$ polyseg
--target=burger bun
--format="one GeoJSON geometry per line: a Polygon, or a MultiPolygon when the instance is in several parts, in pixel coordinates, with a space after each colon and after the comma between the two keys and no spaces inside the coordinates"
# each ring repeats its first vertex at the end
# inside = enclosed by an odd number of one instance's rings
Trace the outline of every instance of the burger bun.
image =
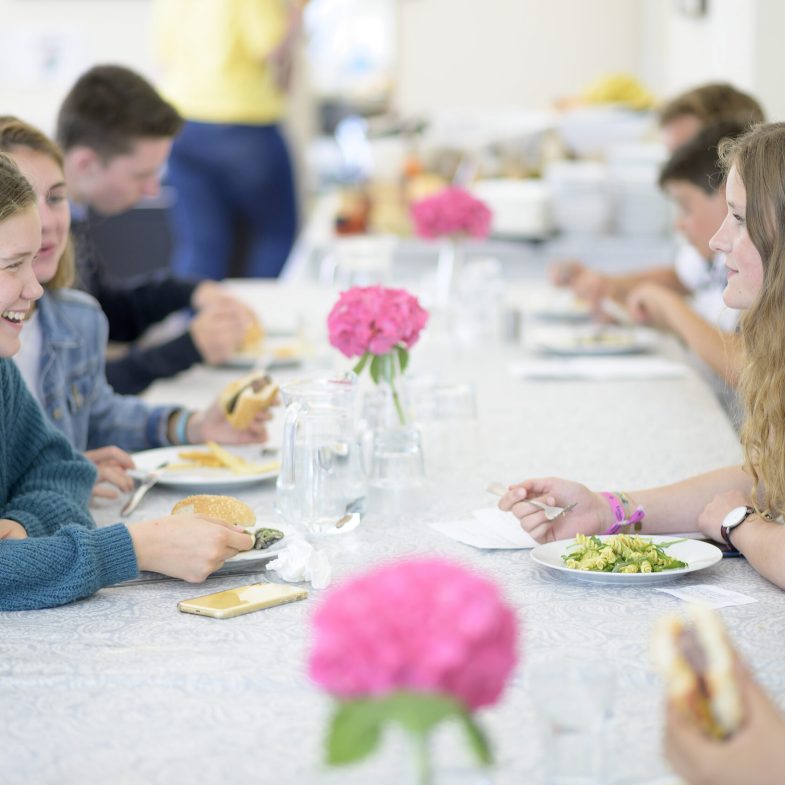
{"type": "Polygon", "coordinates": [[[219,403],[229,424],[237,430],[243,430],[247,428],[258,414],[274,404],[279,388],[264,370],[256,370],[228,384],[219,396],[219,403]]]}
{"type": "Polygon", "coordinates": [[[724,629],[716,614],[706,606],[690,605],[688,620],[673,615],[660,619],[654,629],[652,637],[652,654],[655,664],[665,681],[668,696],[709,735],[719,738],[730,736],[738,729],[743,717],[741,698],[735,675],[735,659],[724,629]]]}
{"type": "Polygon", "coordinates": [[[170,512],[174,515],[183,514],[198,515],[222,521],[229,524],[236,524],[246,527],[253,526],[256,521],[256,515],[249,506],[235,497],[222,495],[193,495],[185,498],[176,503],[170,512]]]}

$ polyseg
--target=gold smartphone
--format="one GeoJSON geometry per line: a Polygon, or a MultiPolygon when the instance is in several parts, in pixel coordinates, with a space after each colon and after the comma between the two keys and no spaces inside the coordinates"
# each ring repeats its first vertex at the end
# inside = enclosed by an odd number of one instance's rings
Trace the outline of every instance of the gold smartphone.
{"type": "Polygon", "coordinates": [[[308,595],[307,591],[301,588],[289,585],[265,582],[253,584],[181,601],[177,605],[178,609],[183,612],[223,619],[232,617],[290,602],[305,599],[308,595]]]}

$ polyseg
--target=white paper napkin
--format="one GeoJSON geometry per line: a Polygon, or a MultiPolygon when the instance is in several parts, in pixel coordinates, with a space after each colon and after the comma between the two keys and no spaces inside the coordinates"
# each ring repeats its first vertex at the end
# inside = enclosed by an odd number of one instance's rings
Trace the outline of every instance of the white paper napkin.
{"type": "Polygon", "coordinates": [[[277,558],[267,563],[267,569],[275,571],[282,580],[289,582],[310,582],[314,588],[319,589],[325,588],[331,583],[331,565],[324,551],[317,550],[309,543],[302,539],[294,539],[278,554],[277,558]]]}
{"type": "Polygon", "coordinates": [[[696,584],[680,588],[661,588],[656,590],[685,601],[701,603],[715,609],[730,606],[748,604],[758,602],[755,598],[711,584],[696,584]]]}
{"type": "Polygon", "coordinates": [[[496,549],[512,549],[533,548],[538,544],[521,528],[519,522],[512,513],[502,511],[497,508],[488,508],[474,511],[471,519],[428,524],[431,528],[454,539],[477,548],[496,549]]]}
{"type": "Polygon", "coordinates": [[[661,357],[568,357],[570,358],[528,359],[512,363],[509,368],[512,375],[517,378],[536,380],[550,380],[575,379],[605,381],[678,378],[687,375],[687,366],[661,357]]]}

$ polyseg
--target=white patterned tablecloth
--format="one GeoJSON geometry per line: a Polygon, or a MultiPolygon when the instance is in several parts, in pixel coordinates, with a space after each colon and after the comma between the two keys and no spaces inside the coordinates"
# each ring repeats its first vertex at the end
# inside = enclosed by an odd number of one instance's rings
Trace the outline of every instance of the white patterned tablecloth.
{"type": "MultiPolygon", "coordinates": [[[[305,601],[221,622],[177,612],[177,600],[265,578],[258,563],[251,574],[216,576],[197,588],[172,579],[107,589],[86,600],[52,610],[0,614],[0,777],[2,785],[181,785],[414,783],[403,739],[391,737],[379,755],[356,767],[331,771],[321,763],[323,735],[332,704],[306,678],[310,617],[320,593],[305,601]]],[[[615,665],[620,688],[611,727],[612,783],[640,783],[668,773],[660,754],[661,688],[648,663],[648,638],[653,619],[678,607],[679,600],[650,588],[597,586],[568,581],[535,566],[527,551],[481,551],[453,542],[424,524],[465,517],[471,510],[494,503],[483,489],[489,480],[509,481],[554,472],[594,486],[631,489],[665,483],[741,459],[735,433],[704,383],[691,373],[682,379],[622,382],[525,382],[513,379],[506,370],[521,348],[446,351],[435,341],[414,352],[415,369],[477,384],[481,441],[474,452],[460,456],[453,474],[433,481],[421,509],[406,516],[369,515],[353,533],[331,539],[327,547],[336,581],[396,556],[440,553],[494,577],[520,614],[522,662],[501,704],[481,713],[499,759],[490,781],[473,774],[459,736],[447,728],[436,739],[438,767],[451,772],[437,783],[515,785],[541,782],[541,751],[538,725],[526,683],[527,664],[562,656],[602,657],[615,665]]],[[[721,584],[757,598],[756,604],[726,608],[720,612],[742,650],[775,697],[785,701],[785,607],[782,592],[758,576],[743,559],[726,559],[712,569],[681,580],[681,585],[702,582],[721,584]]],[[[226,379],[226,373],[197,369],[181,379],[153,390],[150,398],[208,399],[226,379]]],[[[145,518],[167,511],[179,496],[163,487],[151,491],[134,517],[145,518]]],[[[266,483],[238,493],[262,514],[273,512],[274,487],[266,483]]],[[[95,511],[101,525],[116,520],[118,503],[95,511]]]]}

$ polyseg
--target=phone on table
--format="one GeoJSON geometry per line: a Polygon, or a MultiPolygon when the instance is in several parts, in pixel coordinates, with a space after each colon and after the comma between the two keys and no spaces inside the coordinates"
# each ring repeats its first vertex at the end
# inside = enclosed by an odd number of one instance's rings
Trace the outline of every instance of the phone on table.
{"type": "Polygon", "coordinates": [[[264,582],[249,585],[210,594],[179,602],[177,606],[181,612],[219,618],[229,618],[286,603],[305,599],[308,595],[307,591],[301,588],[284,584],[264,582]]]}
{"type": "Polygon", "coordinates": [[[723,558],[728,557],[739,557],[744,558],[744,555],[739,551],[724,542],[720,542],[710,539],[704,539],[699,541],[708,543],[718,548],[722,553],[723,558]]]}

